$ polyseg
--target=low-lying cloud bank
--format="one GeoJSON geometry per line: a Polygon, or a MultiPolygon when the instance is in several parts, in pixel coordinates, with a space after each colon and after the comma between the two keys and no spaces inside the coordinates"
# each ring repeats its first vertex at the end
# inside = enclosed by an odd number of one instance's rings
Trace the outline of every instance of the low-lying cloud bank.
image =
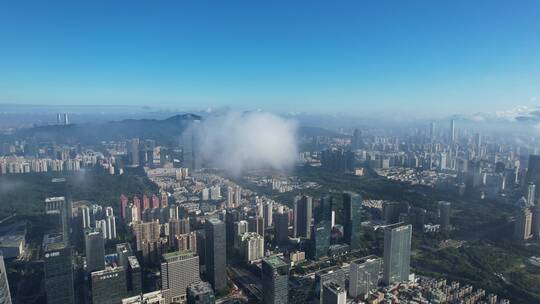
{"type": "Polygon", "coordinates": [[[274,114],[263,112],[248,112],[244,113],[234,112],[230,112],[217,116],[210,116],[203,120],[197,128],[196,135],[199,140],[198,150],[206,162],[219,168],[228,170],[237,175],[247,169],[253,169],[270,168],[280,170],[286,170],[293,166],[297,155],[297,125],[295,121],[283,118],[274,114]]]}

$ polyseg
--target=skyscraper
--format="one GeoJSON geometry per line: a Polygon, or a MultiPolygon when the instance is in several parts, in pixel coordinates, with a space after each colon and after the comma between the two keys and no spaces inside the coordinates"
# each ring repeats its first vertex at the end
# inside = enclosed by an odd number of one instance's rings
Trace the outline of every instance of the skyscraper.
{"type": "MultiPolygon", "coordinates": [[[[540,155],[534,155],[530,154],[529,157],[527,173],[526,178],[526,183],[528,184],[532,183],[536,185],[540,185],[540,155]]],[[[539,189],[535,188],[535,197],[540,197],[538,193],[539,189]]]]}
{"type": "Polygon", "coordinates": [[[116,217],[114,216],[108,216],[106,219],[106,231],[107,239],[116,239],[117,235],[116,228],[116,217]]]}
{"type": "MultiPolygon", "coordinates": [[[[238,252],[241,248],[241,240],[243,235],[248,232],[248,222],[243,220],[242,221],[238,221],[234,223],[233,227],[233,231],[232,246],[238,252]]],[[[229,244],[226,245],[229,246],[229,244]]]]}
{"type": "MultiPolygon", "coordinates": [[[[128,155],[129,161],[131,165],[136,167],[140,165],[139,156],[139,149],[140,143],[139,138],[134,138],[129,142],[128,151],[128,155]]],[[[139,207],[141,206],[136,206],[139,207]]]]}
{"type": "Polygon", "coordinates": [[[329,250],[330,245],[331,229],[331,222],[328,220],[323,220],[312,226],[311,245],[312,243],[311,250],[311,257],[314,259],[318,259],[322,257],[327,255],[329,250]]]}
{"type": "Polygon", "coordinates": [[[262,276],[263,298],[263,304],[284,304],[288,303],[288,285],[289,265],[281,258],[277,256],[272,256],[267,258],[263,259],[262,266],[262,276]]]}
{"type": "Polygon", "coordinates": [[[354,129],[353,134],[353,136],[351,140],[351,146],[353,150],[362,148],[363,145],[361,131],[358,129],[354,129]]]}
{"type": "Polygon", "coordinates": [[[256,233],[252,232],[248,232],[241,235],[242,252],[243,258],[248,262],[253,262],[260,259],[264,256],[264,238],[260,235],[256,233]]]}
{"type": "Polygon", "coordinates": [[[105,268],[105,263],[104,254],[105,256],[104,247],[104,240],[102,232],[98,230],[94,230],[92,231],[87,231],[85,234],[85,243],[86,263],[87,267],[86,268],[87,273],[102,270],[105,268]]]}
{"type": "Polygon", "coordinates": [[[526,197],[527,202],[527,206],[531,206],[535,204],[535,194],[536,190],[535,189],[536,187],[534,183],[530,183],[528,184],[527,193],[527,199],[526,197]]]}
{"type": "MultiPolygon", "coordinates": [[[[235,239],[237,235],[235,232],[236,224],[239,220],[240,216],[238,211],[233,209],[227,209],[225,216],[226,233],[226,237],[227,253],[228,261],[233,258],[234,250],[238,243],[235,239]]],[[[246,232],[247,230],[247,221],[246,223],[246,232]]]]}
{"type": "Polygon", "coordinates": [[[361,222],[362,200],[361,196],[355,193],[349,192],[345,192],[343,195],[344,221],[344,236],[345,242],[349,244],[351,249],[357,249],[360,247],[361,227],[361,222]]]}
{"type": "Polygon", "coordinates": [[[533,207],[532,208],[532,229],[531,227],[532,233],[533,235],[536,240],[540,240],[540,204],[538,204],[533,207]]]}
{"type": "Polygon", "coordinates": [[[252,216],[248,217],[248,228],[249,232],[255,232],[261,235],[264,235],[264,219],[263,217],[255,216],[252,216]]]}
{"type": "Polygon", "coordinates": [[[444,201],[440,201],[438,202],[439,220],[440,228],[443,230],[448,230],[448,229],[450,225],[450,219],[451,203],[449,202],[444,201]]]}
{"type": "Polygon", "coordinates": [[[211,218],[206,220],[205,227],[206,246],[205,250],[206,258],[206,276],[216,292],[223,291],[227,286],[226,263],[226,232],[225,225],[221,220],[211,218]]]}
{"type": "Polygon", "coordinates": [[[379,278],[379,274],[381,270],[382,263],[381,259],[374,256],[364,258],[351,262],[350,266],[349,277],[349,294],[353,297],[357,297],[362,295],[366,295],[372,290],[376,289],[378,285],[379,278]]]}
{"type": "Polygon", "coordinates": [[[199,125],[200,120],[193,120],[191,124],[182,134],[182,156],[183,160],[182,162],[183,166],[191,170],[195,170],[200,168],[199,154],[197,151],[197,144],[196,131],[199,125]]]}
{"type": "Polygon", "coordinates": [[[301,237],[310,239],[311,234],[312,208],[312,197],[306,196],[305,195],[298,198],[296,198],[294,206],[294,218],[295,216],[294,225],[294,237],[298,238],[301,237]]]}
{"type": "Polygon", "coordinates": [[[277,213],[275,217],[274,230],[275,240],[277,245],[282,246],[286,246],[288,242],[289,238],[288,239],[289,233],[289,227],[288,223],[289,219],[287,213],[277,213]]]}
{"type": "Polygon", "coordinates": [[[81,220],[82,227],[83,229],[87,229],[91,227],[90,212],[90,208],[86,207],[88,206],[84,206],[80,208],[81,220]]]}
{"type": "Polygon", "coordinates": [[[315,223],[318,223],[324,220],[331,220],[331,216],[334,202],[332,196],[328,194],[328,195],[323,196],[319,201],[319,205],[316,211],[314,218],[315,223]]]}
{"type": "Polygon", "coordinates": [[[114,304],[121,303],[122,299],[127,298],[127,286],[125,268],[121,266],[119,267],[108,267],[107,269],[96,271],[91,273],[91,285],[92,303],[107,304],[114,304]]]}
{"type": "Polygon", "coordinates": [[[516,219],[514,233],[516,240],[528,240],[532,238],[532,222],[533,220],[532,213],[529,208],[524,208],[517,214],[516,219]]]}
{"type": "Polygon", "coordinates": [[[9,284],[8,282],[6,269],[3,256],[1,255],[2,253],[0,252],[0,303],[5,304],[11,304],[12,302],[9,288],[9,284]]]}
{"type": "Polygon", "coordinates": [[[345,289],[338,284],[332,281],[330,281],[323,284],[322,288],[324,289],[321,304],[346,304],[347,300],[347,293],[345,289]]]}
{"type": "Polygon", "coordinates": [[[132,255],[127,257],[127,265],[125,266],[126,270],[127,288],[129,295],[136,295],[142,293],[142,271],[138,259],[132,255]]]}
{"type": "Polygon", "coordinates": [[[264,224],[265,228],[267,228],[273,226],[273,203],[272,201],[268,201],[263,207],[263,212],[264,224]]]}
{"type": "Polygon", "coordinates": [[[164,254],[161,265],[161,271],[162,289],[167,302],[170,303],[184,302],[186,299],[186,290],[189,285],[200,281],[199,270],[199,257],[192,251],[187,250],[185,251],[180,251],[164,254]]]}
{"type": "Polygon", "coordinates": [[[450,124],[450,133],[449,138],[451,142],[455,142],[456,140],[456,135],[455,124],[455,120],[453,119],[451,119],[450,124]]]}
{"type": "Polygon", "coordinates": [[[45,235],[43,243],[44,257],[44,276],[47,304],[74,304],[74,299],[73,271],[72,262],[72,253],[71,248],[66,246],[60,235],[45,235]]]}
{"type": "Polygon", "coordinates": [[[384,263],[383,280],[385,284],[390,285],[399,282],[408,281],[410,270],[410,257],[411,249],[412,229],[412,225],[403,225],[402,223],[398,223],[386,227],[384,233],[384,263]]]}

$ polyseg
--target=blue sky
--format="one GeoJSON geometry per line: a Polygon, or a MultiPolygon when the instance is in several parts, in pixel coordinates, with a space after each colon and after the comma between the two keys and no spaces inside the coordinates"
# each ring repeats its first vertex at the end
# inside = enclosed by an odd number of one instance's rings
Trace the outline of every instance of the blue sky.
{"type": "Polygon", "coordinates": [[[240,109],[265,109],[275,111],[303,111],[321,113],[357,113],[380,112],[413,115],[440,115],[509,109],[519,105],[535,105],[540,101],[540,1],[254,1],[65,1],[0,1],[0,103],[41,104],[147,105],[193,109],[228,106],[240,109]]]}

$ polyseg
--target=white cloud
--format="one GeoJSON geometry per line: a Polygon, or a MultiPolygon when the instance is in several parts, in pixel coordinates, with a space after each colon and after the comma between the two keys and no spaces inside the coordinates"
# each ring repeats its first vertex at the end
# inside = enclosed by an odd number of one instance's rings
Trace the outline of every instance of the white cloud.
{"type": "Polygon", "coordinates": [[[285,170],[293,166],[297,155],[296,136],[297,125],[295,122],[270,113],[257,111],[244,113],[230,112],[220,116],[209,116],[202,122],[198,132],[200,143],[199,150],[205,160],[209,161],[217,167],[229,170],[234,174],[239,174],[246,169],[271,168],[281,170],[285,170]]]}

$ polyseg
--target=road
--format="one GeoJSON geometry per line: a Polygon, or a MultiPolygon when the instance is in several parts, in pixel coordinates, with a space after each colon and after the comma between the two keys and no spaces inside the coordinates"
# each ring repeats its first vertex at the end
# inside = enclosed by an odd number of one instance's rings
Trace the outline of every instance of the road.
{"type": "Polygon", "coordinates": [[[250,298],[253,298],[260,302],[262,299],[262,287],[261,280],[257,277],[248,271],[241,268],[235,267],[230,267],[229,269],[232,276],[230,277],[244,290],[245,290],[250,298]]]}

